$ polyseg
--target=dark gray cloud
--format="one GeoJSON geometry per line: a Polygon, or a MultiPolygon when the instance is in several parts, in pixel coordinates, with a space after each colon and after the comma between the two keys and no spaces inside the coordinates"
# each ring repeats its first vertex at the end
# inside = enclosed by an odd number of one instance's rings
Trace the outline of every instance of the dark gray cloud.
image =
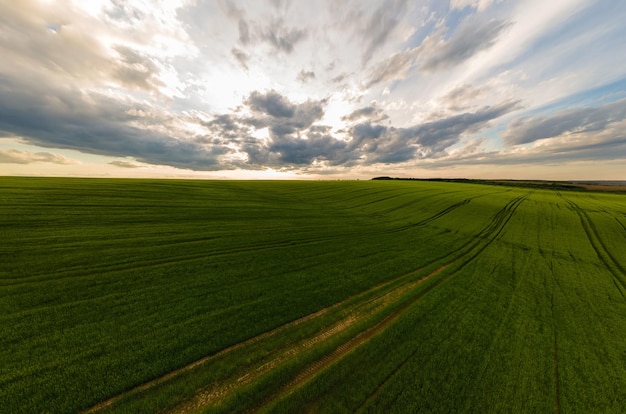
{"type": "Polygon", "coordinates": [[[549,116],[543,116],[525,117],[514,120],[509,126],[503,137],[506,145],[517,145],[529,143],[542,139],[557,137],[566,133],[581,133],[602,130],[612,123],[626,119],[626,99],[593,108],[578,108],[561,111],[549,116]]]}
{"type": "Polygon", "coordinates": [[[257,91],[254,91],[249,97],[246,103],[251,108],[256,111],[278,118],[290,118],[294,116],[296,106],[290,102],[287,98],[274,91],[270,91],[264,94],[257,91]]]}
{"type": "Polygon", "coordinates": [[[330,165],[343,164],[351,155],[346,151],[347,145],[346,141],[332,137],[330,126],[315,124],[323,117],[326,101],[307,101],[296,104],[274,90],[265,92],[254,91],[243,103],[251,110],[252,116],[229,114],[217,116],[205,125],[221,136],[228,138],[229,142],[237,144],[247,156],[246,168],[263,168],[268,166],[281,168],[309,166],[316,162],[325,162],[330,165]],[[269,132],[269,139],[255,139],[252,131],[267,128],[269,132]]]}
{"type": "Polygon", "coordinates": [[[287,98],[273,90],[263,93],[256,91],[250,94],[245,103],[254,113],[253,118],[244,118],[243,121],[247,124],[257,128],[268,127],[283,131],[289,130],[292,132],[283,132],[278,135],[282,135],[293,132],[298,129],[307,129],[323,116],[325,101],[308,101],[298,104],[292,102],[287,98]]]}
{"type": "Polygon", "coordinates": [[[370,120],[374,122],[380,122],[383,120],[388,119],[388,117],[381,108],[375,105],[372,105],[357,109],[348,115],[341,117],[341,119],[345,121],[356,121],[362,119],[366,119],[370,120]]]}
{"type": "Polygon", "coordinates": [[[422,165],[429,168],[445,168],[449,166],[470,165],[541,165],[567,163],[575,161],[603,161],[622,160],[626,154],[626,136],[621,130],[608,132],[602,137],[586,137],[590,143],[582,144],[578,142],[551,142],[538,148],[525,149],[521,151],[508,152],[504,151],[489,151],[479,150],[471,144],[453,156],[437,159],[436,163],[422,165]]]}
{"type": "Polygon", "coordinates": [[[249,126],[250,122],[245,122],[235,115],[231,114],[224,114],[220,115],[216,115],[210,122],[201,122],[201,124],[207,128],[211,132],[211,136],[200,140],[203,142],[218,145],[222,143],[222,141],[231,142],[239,142],[240,138],[247,137],[251,131],[249,126]]]}
{"type": "Polygon", "coordinates": [[[329,135],[309,134],[307,139],[303,139],[295,137],[289,137],[272,142],[268,149],[271,153],[277,153],[280,164],[289,164],[301,166],[306,165],[310,165],[315,161],[329,161],[330,165],[334,165],[344,157],[345,142],[336,139],[329,135]]]}
{"type": "Polygon", "coordinates": [[[257,112],[252,118],[245,118],[245,123],[256,128],[268,127],[273,137],[278,138],[296,133],[300,133],[310,127],[323,116],[325,101],[309,101],[299,104],[295,104],[273,91],[271,91],[264,95],[254,92],[247,101],[250,108],[257,112]]]}
{"type": "Polygon", "coordinates": [[[386,118],[380,109],[374,105],[358,109],[346,117],[346,120],[366,120],[351,127],[347,132],[347,139],[335,137],[330,127],[315,124],[323,115],[323,102],[308,101],[297,105],[275,91],[265,93],[255,92],[244,103],[253,110],[253,117],[222,116],[211,121],[220,124],[224,131],[230,131],[232,136],[248,156],[248,163],[283,168],[290,166],[297,167],[317,165],[323,163],[328,166],[350,166],[358,164],[399,163],[417,159],[442,157],[447,155],[446,150],[459,142],[463,136],[479,131],[488,126],[489,122],[517,108],[519,102],[505,102],[495,106],[482,108],[476,111],[423,123],[406,128],[397,128],[381,125],[373,120],[386,118]],[[266,128],[271,132],[268,140],[258,140],[250,137],[250,129],[266,128]]]}
{"type": "Polygon", "coordinates": [[[406,12],[407,0],[385,0],[375,12],[371,16],[362,31],[362,35],[367,44],[362,57],[364,65],[370,60],[377,49],[384,45],[406,12]]]}
{"type": "Polygon", "coordinates": [[[421,70],[431,72],[447,69],[456,66],[470,58],[479,52],[490,48],[495,42],[500,34],[511,26],[510,22],[499,20],[495,20],[484,22],[478,22],[471,18],[467,18],[459,27],[448,41],[432,42],[424,45],[420,50],[421,70]]]}
{"type": "Polygon", "coordinates": [[[72,149],[89,153],[113,156],[131,156],[138,160],[146,163],[167,165],[186,169],[209,170],[223,168],[219,164],[219,156],[229,152],[229,148],[218,146],[206,147],[193,141],[179,139],[156,130],[166,119],[145,120],[136,114],[141,112],[148,113],[150,108],[117,100],[93,93],[88,94],[72,88],[50,85],[25,84],[16,79],[0,78],[0,132],[21,137],[25,142],[45,147],[72,149]],[[141,127],[132,125],[133,122],[145,125],[141,127]],[[155,124],[146,126],[146,122],[155,124]]]}
{"type": "Polygon", "coordinates": [[[473,113],[465,113],[434,121],[425,123],[405,130],[403,134],[408,137],[414,137],[418,139],[418,143],[422,146],[430,149],[434,152],[439,152],[458,141],[461,135],[475,133],[486,127],[488,122],[514,110],[519,108],[519,101],[510,101],[493,106],[485,107],[473,113]]]}
{"type": "Polygon", "coordinates": [[[490,107],[485,107],[472,113],[466,113],[419,124],[408,128],[400,128],[388,127],[366,123],[360,124],[352,128],[351,133],[353,141],[350,146],[359,148],[364,155],[367,163],[393,163],[406,161],[419,158],[435,158],[444,156],[447,148],[458,143],[462,136],[477,132],[488,126],[489,122],[517,108],[519,102],[506,102],[490,107]]]}

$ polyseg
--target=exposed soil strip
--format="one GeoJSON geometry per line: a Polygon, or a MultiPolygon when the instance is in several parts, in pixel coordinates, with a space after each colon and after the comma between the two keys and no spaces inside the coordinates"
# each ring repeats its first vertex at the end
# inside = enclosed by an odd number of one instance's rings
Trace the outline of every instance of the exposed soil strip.
{"type": "MultiPolygon", "coordinates": [[[[367,296],[405,278],[408,280],[375,298],[349,305],[344,311],[356,311],[365,305],[376,305],[366,311],[352,314],[332,325],[322,332],[298,344],[293,344],[282,351],[279,355],[256,367],[252,367],[248,373],[235,380],[207,390],[177,409],[176,412],[185,412],[204,407],[221,399],[236,389],[255,380],[286,360],[344,331],[356,323],[384,310],[405,297],[408,292],[428,279],[438,275],[449,267],[462,262],[461,267],[470,262],[498,237],[518,206],[527,196],[523,196],[512,200],[494,216],[491,223],[484,228],[473,241],[458,249],[450,254],[460,253],[445,264],[422,278],[411,280],[411,276],[416,276],[419,270],[408,273],[378,285],[326,308],[224,349],[215,354],[208,356],[104,401],[87,410],[86,413],[98,412],[111,406],[124,397],[140,393],[165,382],[208,362],[277,334],[287,329],[319,317],[341,307],[358,298],[367,296]]],[[[280,393],[288,392],[315,375],[323,369],[375,335],[380,332],[410,306],[431,290],[458,272],[457,268],[456,270],[427,288],[375,325],[363,331],[320,360],[308,367],[290,383],[281,389],[280,393]]],[[[469,200],[456,204],[433,216],[431,221],[469,202],[469,200]]]]}
{"type": "MultiPolygon", "coordinates": [[[[355,304],[351,314],[346,317],[319,334],[305,341],[290,347],[269,361],[257,367],[250,367],[248,373],[234,382],[214,387],[198,394],[194,400],[186,403],[171,412],[185,413],[200,409],[218,401],[237,388],[259,378],[281,363],[300,354],[316,345],[325,341],[367,318],[382,312],[420,284],[442,272],[447,266],[442,266],[424,277],[409,283],[405,283],[382,295],[363,303],[355,304]],[[374,307],[359,313],[357,309],[367,305],[375,305],[374,307]]],[[[311,371],[312,367],[323,368],[323,362],[330,356],[326,356],[310,366],[297,377],[299,378],[306,372],[311,371]]],[[[364,334],[365,330],[336,349],[347,349],[347,344],[351,344],[356,338],[360,338],[364,334]]],[[[426,290],[433,289],[433,285],[426,290]]],[[[334,350],[333,355],[338,351],[334,350]]]]}
{"type": "MultiPolygon", "coordinates": [[[[458,273],[465,266],[473,260],[492,242],[497,238],[514,213],[518,206],[527,196],[512,200],[502,211],[507,212],[503,215],[497,214],[495,218],[495,225],[487,226],[494,235],[483,245],[475,244],[465,252],[447,264],[434,271],[420,281],[433,277],[459,262],[463,262],[458,268],[422,291],[398,309],[373,326],[357,335],[320,360],[312,364],[303,371],[293,380],[273,395],[267,398],[261,406],[256,409],[261,408],[282,395],[287,395],[293,392],[301,385],[338,360],[382,331],[409,308],[419,301],[422,297],[445,281],[458,273]],[[470,255],[476,247],[479,250],[470,255]]],[[[404,363],[396,368],[395,373],[404,363]]],[[[387,377],[393,377],[393,373],[387,377]]]]}
{"type": "MultiPolygon", "coordinates": [[[[325,357],[309,366],[290,383],[285,386],[275,395],[268,398],[263,404],[267,404],[279,395],[293,391],[298,386],[314,376],[328,366],[381,331],[389,324],[399,317],[401,313],[431,290],[453,275],[457,273],[459,268],[455,272],[440,280],[423,291],[409,302],[372,327],[358,334],[325,357]]],[[[519,205],[527,197],[523,196],[515,199],[510,202],[499,212],[495,215],[492,221],[479,235],[474,241],[469,243],[463,248],[463,252],[425,277],[402,288],[400,287],[376,299],[393,297],[400,298],[407,291],[426,280],[435,276],[466,258],[462,266],[470,262],[492,242],[496,239],[519,205]],[[491,235],[485,244],[484,240],[490,233],[491,235]]],[[[253,376],[247,376],[244,381],[237,384],[232,384],[202,393],[195,400],[193,404],[187,404],[174,412],[189,412],[209,405],[218,401],[239,386],[246,384],[259,377],[263,372],[253,376]]],[[[356,319],[344,325],[342,331],[358,321],[356,319]]],[[[377,308],[388,305],[393,301],[387,300],[377,308]]],[[[371,315],[371,312],[361,316],[359,320],[371,315]]],[[[280,361],[273,361],[272,367],[277,366],[280,361]]],[[[288,351],[285,356],[292,356],[292,352],[288,351]]],[[[326,339],[332,335],[321,334],[326,339]]],[[[340,329],[332,333],[340,333],[340,329]]],[[[315,343],[322,342],[314,339],[315,343]]],[[[302,351],[306,348],[301,348],[298,353],[302,351]]]]}
{"type": "MultiPolygon", "coordinates": [[[[135,387],[130,390],[110,398],[96,405],[85,411],[85,413],[92,413],[100,411],[111,406],[116,402],[127,396],[140,393],[151,388],[176,377],[181,374],[236,350],[253,344],[282,332],[287,329],[304,323],[319,317],[339,308],[352,300],[372,293],[382,289],[402,279],[415,274],[420,270],[416,270],[377,285],[367,290],[347,298],[342,301],[303,317],[282,325],[264,333],[225,348],[216,353],[195,361],[185,366],[142,384],[135,387]]],[[[326,332],[321,335],[327,335],[326,332]]]]}
{"type": "MultiPolygon", "coordinates": [[[[359,333],[346,342],[341,345],[329,354],[305,368],[297,377],[270,396],[258,407],[252,411],[255,411],[270,403],[280,396],[287,395],[294,391],[300,386],[323,370],[375,336],[380,333],[389,325],[393,322],[410,307],[420,300],[423,296],[446,280],[459,272],[455,271],[442,279],[437,283],[430,286],[422,291],[408,302],[373,326],[359,333]]],[[[445,268],[440,268],[428,275],[425,279],[430,278],[442,272],[445,268]]]]}

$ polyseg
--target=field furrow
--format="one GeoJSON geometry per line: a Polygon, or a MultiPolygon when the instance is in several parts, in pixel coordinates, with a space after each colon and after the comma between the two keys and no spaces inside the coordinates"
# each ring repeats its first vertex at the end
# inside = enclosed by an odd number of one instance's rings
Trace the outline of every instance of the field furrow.
{"type": "Polygon", "coordinates": [[[0,178],[4,198],[0,210],[0,373],[0,412],[154,413],[230,412],[467,412],[618,412],[626,403],[626,363],[622,352],[626,329],[625,198],[618,195],[459,183],[410,181],[298,182],[28,179],[0,178]]]}
{"type": "MultiPolygon", "coordinates": [[[[513,200],[495,215],[493,220],[479,233],[480,237],[462,248],[459,254],[450,258],[441,266],[425,276],[401,286],[366,304],[377,306],[369,312],[355,317],[353,310],[348,317],[320,335],[305,343],[305,348],[328,338],[377,313],[383,314],[388,312],[388,308],[397,307],[398,302],[404,302],[401,306],[372,326],[355,334],[328,354],[303,369],[295,378],[276,393],[266,399],[256,410],[289,393],[326,368],[376,335],[380,334],[388,325],[392,323],[407,309],[418,301],[428,292],[461,271],[466,264],[473,260],[491,243],[495,240],[504,228],[519,205],[528,196],[522,196],[513,200]],[[439,275],[445,275],[427,287],[411,295],[411,291],[424,282],[439,275]]],[[[246,385],[255,378],[249,376],[243,381],[238,381],[222,389],[206,391],[191,407],[187,406],[173,412],[190,412],[211,404],[233,392],[240,386],[246,385]]],[[[256,370],[251,367],[247,371],[257,373],[257,377],[263,374],[268,370],[256,370]]],[[[467,199],[450,209],[457,208],[468,203],[467,199]]],[[[265,366],[275,367],[279,361],[273,361],[265,366]]],[[[297,352],[289,350],[286,355],[297,356],[297,352]]],[[[364,305],[357,303],[356,308],[364,305]]]]}
{"type": "Polygon", "coordinates": [[[626,300],[626,271],[622,265],[618,262],[610,251],[609,251],[599,235],[592,221],[584,210],[580,208],[577,204],[570,200],[566,200],[579,217],[581,225],[586,233],[588,241],[593,248],[597,256],[605,267],[609,270],[613,278],[615,286],[624,300],[626,300]]]}
{"type": "MultiPolygon", "coordinates": [[[[239,388],[249,384],[287,360],[296,357],[302,352],[314,345],[327,340],[368,318],[381,321],[372,326],[363,328],[332,352],[303,370],[291,383],[285,386],[285,390],[292,389],[353,349],[375,334],[379,333],[405,309],[424,294],[457,272],[459,268],[475,258],[480,252],[498,236],[518,206],[525,197],[519,197],[506,204],[494,217],[490,223],[480,231],[477,237],[457,251],[432,272],[420,276],[420,271],[415,271],[373,288],[359,295],[368,299],[364,302],[360,302],[351,297],[342,302],[243,342],[232,346],[212,356],[206,357],[157,379],[141,385],[126,393],[112,398],[92,408],[87,412],[97,412],[130,395],[140,393],[171,379],[189,370],[220,357],[230,352],[281,333],[285,329],[322,316],[331,310],[346,306],[343,310],[347,316],[314,336],[300,342],[278,349],[271,353],[272,357],[263,359],[245,368],[246,377],[233,378],[239,374],[221,380],[224,385],[216,385],[199,394],[193,401],[173,411],[186,412],[213,404],[233,393],[239,388]],[[449,267],[455,267],[454,271],[422,291],[412,299],[404,296],[427,280],[445,272],[449,267]],[[392,290],[371,298],[367,294],[382,290],[393,282],[404,281],[392,290]],[[388,315],[390,309],[396,308],[399,301],[408,302],[399,309],[388,315]],[[410,280],[416,276],[417,280],[410,280]]],[[[427,219],[431,221],[453,210],[469,203],[468,198],[427,219]]]]}

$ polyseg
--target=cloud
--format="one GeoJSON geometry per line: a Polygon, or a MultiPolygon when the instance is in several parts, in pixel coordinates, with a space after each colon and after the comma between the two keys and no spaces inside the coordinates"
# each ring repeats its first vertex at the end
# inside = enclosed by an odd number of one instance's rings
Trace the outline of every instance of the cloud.
{"type": "Polygon", "coordinates": [[[370,120],[374,122],[380,122],[388,118],[388,117],[381,108],[374,104],[358,109],[347,115],[340,118],[345,121],[356,121],[362,119],[366,119],[370,120]]]}
{"type": "Polygon", "coordinates": [[[158,77],[160,71],[156,64],[149,58],[132,49],[121,45],[118,45],[113,48],[118,52],[122,59],[118,67],[114,69],[114,76],[126,86],[133,88],[138,88],[150,91],[158,91],[160,87],[166,86],[158,77]]]}
{"type": "Polygon", "coordinates": [[[225,15],[232,19],[239,19],[243,16],[244,12],[241,8],[237,7],[232,0],[217,0],[217,4],[225,15]]]}
{"type": "Polygon", "coordinates": [[[76,161],[60,155],[47,152],[32,152],[9,149],[7,150],[0,150],[0,164],[21,164],[44,163],[49,163],[65,165],[78,164],[78,162],[76,161]]]}
{"type": "Polygon", "coordinates": [[[265,94],[263,94],[257,91],[253,91],[246,102],[253,110],[278,118],[289,118],[294,116],[295,112],[295,105],[293,104],[286,98],[275,91],[270,91],[265,94]]]}
{"type": "Polygon", "coordinates": [[[463,136],[477,132],[488,126],[491,121],[517,108],[518,101],[507,101],[494,106],[482,107],[475,111],[442,118],[404,128],[381,125],[377,123],[388,118],[376,104],[357,109],[343,119],[347,121],[361,121],[345,131],[345,137],[334,136],[331,127],[317,124],[324,114],[324,101],[309,101],[294,103],[274,90],[265,92],[254,92],[243,102],[251,111],[252,116],[228,114],[217,116],[207,124],[222,137],[227,137],[231,144],[236,143],[247,156],[247,166],[254,168],[270,167],[287,168],[297,168],[319,166],[345,166],[400,163],[418,159],[447,156],[446,150],[459,142],[463,136]],[[255,139],[254,131],[265,128],[270,132],[267,139],[255,139]]]}
{"type": "Polygon", "coordinates": [[[238,23],[239,37],[239,41],[244,45],[248,44],[250,41],[250,31],[248,23],[242,18],[241,18],[238,23]]]}
{"type": "Polygon", "coordinates": [[[45,147],[72,149],[95,154],[114,156],[131,156],[142,162],[202,170],[212,170],[220,167],[218,157],[228,152],[228,148],[216,146],[206,147],[190,140],[180,139],[159,130],[169,120],[158,115],[154,119],[138,115],[151,112],[149,107],[142,108],[140,104],[116,99],[93,93],[85,93],[75,89],[52,85],[24,84],[18,81],[0,77],[0,131],[13,135],[21,136],[28,143],[45,147]]]}
{"type": "Polygon", "coordinates": [[[196,170],[273,168],[306,172],[398,163],[398,169],[419,164],[483,163],[490,159],[503,164],[533,160],[597,159],[624,156],[624,96],[624,64],[618,59],[625,12],[602,2],[597,4],[583,0],[504,2],[497,0],[452,0],[448,2],[411,2],[400,0],[332,2],[242,1],[139,0],[88,2],[26,0],[0,3],[0,131],[43,148],[29,154],[3,152],[4,161],[53,162],[51,148],[64,148],[111,157],[111,168],[128,168],[146,163],[196,170]],[[519,108],[513,97],[533,111],[506,124],[495,122],[519,108]],[[603,91],[589,92],[604,82],[603,91]]]}
{"type": "Polygon", "coordinates": [[[261,93],[257,91],[253,92],[245,102],[254,113],[252,117],[243,119],[239,122],[258,129],[267,127],[274,138],[279,138],[305,130],[311,127],[313,123],[321,119],[324,114],[324,109],[325,101],[308,101],[298,104],[291,102],[287,98],[272,90],[265,93],[261,93]]]}
{"type": "Polygon", "coordinates": [[[488,122],[512,111],[519,108],[519,101],[507,101],[497,105],[485,107],[472,113],[465,113],[425,123],[418,126],[407,129],[405,135],[418,137],[421,145],[425,147],[430,148],[437,152],[457,142],[459,138],[462,134],[475,133],[486,127],[488,122]]]}
{"type": "Polygon", "coordinates": [[[316,78],[315,72],[311,71],[305,71],[304,69],[299,72],[297,79],[301,82],[305,83],[316,78]]]}
{"type": "Polygon", "coordinates": [[[450,0],[450,9],[456,9],[461,10],[467,7],[473,8],[479,11],[483,11],[485,10],[494,3],[494,0],[450,0]]]}
{"type": "Polygon", "coordinates": [[[398,26],[406,10],[407,0],[385,0],[378,9],[373,12],[369,20],[362,31],[362,37],[366,40],[367,45],[363,53],[362,60],[364,65],[370,60],[377,49],[384,45],[392,33],[398,26]]]}
{"type": "MultiPolygon", "coordinates": [[[[203,125],[211,131],[213,135],[207,140],[209,143],[220,144],[224,139],[228,142],[236,142],[243,138],[247,137],[251,131],[250,126],[244,124],[254,125],[252,121],[243,119],[231,114],[222,114],[220,115],[216,115],[211,121],[203,122],[203,125]]],[[[261,127],[260,122],[257,126],[261,127]]]]}
{"type": "Polygon", "coordinates": [[[237,131],[243,150],[247,155],[248,163],[277,167],[311,167],[316,165],[343,166],[402,163],[418,159],[447,156],[446,150],[460,141],[463,136],[479,131],[488,126],[489,122],[517,108],[519,102],[504,102],[495,106],[482,108],[474,112],[443,118],[405,128],[388,127],[366,119],[384,119],[382,111],[374,105],[358,109],[346,117],[347,120],[366,120],[348,129],[348,140],[332,136],[331,127],[313,124],[323,115],[320,103],[315,102],[293,103],[273,90],[264,94],[257,92],[246,101],[250,107],[255,106],[258,117],[220,118],[228,130],[237,131]],[[269,140],[250,140],[250,134],[243,131],[246,124],[255,128],[269,127],[270,133],[269,140]]]}
{"type": "Polygon", "coordinates": [[[249,58],[247,54],[240,50],[234,47],[231,51],[232,54],[246,71],[249,70],[247,63],[249,58]]]}
{"type": "Polygon", "coordinates": [[[489,122],[518,108],[519,102],[515,101],[508,101],[494,106],[484,107],[474,112],[470,112],[443,118],[419,124],[406,128],[387,127],[366,123],[355,126],[351,132],[356,145],[366,154],[366,163],[394,163],[407,161],[411,159],[436,158],[447,155],[444,150],[458,143],[464,135],[473,134],[487,127],[489,122]]]}
{"type": "Polygon", "coordinates": [[[467,60],[476,54],[493,46],[498,37],[508,28],[512,25],[510,22],[502,20],[494,20],[482,22],[471,18],[468,18],[458,27],[450,39],[446,41],[441,39],[440,35],[436,35],[431,39],[428,37],[419,51],[420,70],[428,72],[434,72],[447,69],[454,67],[467,60]]]}
{"type": "Polygon", "coordinates": [[[512,121],[503,135],[504,141],[507,145],[518,145],[530,143],[538,140],[557,137],[566,133],[575,134],[600,131],[606,128],[611,124],[626,119],[626,99],[596,107],[578,108],[564,110],[549,116],[524,117],[512,121]]]}
{"type": "Polygon", "coordinates": [[[510,26],[508,22],[495,20],[487,22],[476,22],[471,17],[462,23],[449,40],[445,41],[439,32],[425,38],[421,44],[414,48],[395,53],[375,65],[370,71],[365,82],[365,87],[369,88],[377,84],[397,80],[402,80],[408,77],[412,70],[430,73],[449,69],[457,66],[481,51],[490,48],[495,42],[497,38],[504,30],[510,26]]]}
{"type": "Polygon", "coordinates": [[[90,76],[95,79],[101,79],[103,70],[110,69],[112,65],[106,55],[106,50],[94,35],[84,29],[90,21],[73,24],[69,22],[80,20],[80,17],[72,7],[63,8],[47,7],[43,4],[30,1],[0,3],[0,50],[3,56],[0,66],[0,72],[15,75],[33,75],[44,71],[50,74],[79,77],[90,76]],[[50,31],[47,25],[52,25],[56,30],[50,31]]]}
{"type": "Polygon", "coordinates": [[[484,95],[485,91],[481,89],[478,89],[471,85],[464,84],[458,86],[451,90],[444,96],[440,100],[441,105],[446,107],[451,110],[455,111],[462,110],[468,107],[469,104],[476,99],[484,95]]]}
{"type": "Polygon", "coordinates": [[[450,156],[438,159],[430,165],[439,168],[456,165],[525,165],[544,166],[548,164],[559,165],[580,161],[600,161],[623,160],[626,150],[626,120],[612,124],[608,129],[600,131],[588,131],[573,135],[565,135],[551,139],[538,142],[532,147],[514,147],[501,151],[485,151],[470,144],[450,156]]]}
{"type": "Polygon", "coordinates": [[[149,14],[128,3],[120,4],[112,9],[89,10],[87,2],[71,3],[61,2],[62,6],[51,3],[25,0],[0,4],[0,55],[4,56],[0,63],[0,74],[8,78],[14,78],[34,83],[66,85],[82,89],[117,89],[126,95],[138,91],[156,92],[160,95],[174,96],[176,89],[177,73],[172,70],[168,60],[181,54],[189,54],[194,48],[186,40],[185,32],[177,27],[171,27],[171,15],[166,14],[175,10],[175,1],[149,14]],[[158,31],[150,32],[159,17],[158,31]],[[132,37],[127,36],[132,30],[132,37]]]}
{"type": "Polygon", "coordinates": [[[273,90],[264,92],[254,91],[242,104],[250,111],[250,115],[240,114],[225,114],[217,115],[204,125],[212,131],[214,144],[236,145],[247,158],[245,168],[285,167],[289,165],[307,165],[314,160],[334,160],[345,144],[329,135],[330,127],[314,124],[322,118],[326,101],[307,101],[299,103],[292,102],[288,98],[273,90]],[[255,131],[265,130],[269,133],[268,139],[255,138],[255,131]]]}
{"type": "Polygon", "coordinates": [[[371,71],[365,85],[368,88],[382,82],[404,79],[407,75],[412,64],[419,52],[418,48],[396,53],[375,66],[371,71]]]}
{"type": "Polygon", "coordinates": [[[334,165],[344,157],[344,150],[347,144],[328,135],[312,133],[308,135],[307,139],[303,139],[295,137],[289,137],[275,141],[267,148],[270,152],[279,154],[278,160],[281,164],[304,165],[308,166],[314,163],[314,161],[330,161],[330,165],[334,165]]]}
{"type": "Polygon", "coordinates": [[[285,27],[283,21],[279,19],[269,24],[260,34],[261,39],[271,44],[277,50],[290,54],[293,50],[296,44],[305,38],[308,33],[306,29],[292,28],[285,27]]]}
{"type": "Polygon", "coordinates": [[[141,168],[142,166],[138,164],[131,162],[127,161],[123,161],[115,160],[117,161],[112,161],[108,164],[113,165],[122,168],[128,168],[130,169],[141,168]]]}

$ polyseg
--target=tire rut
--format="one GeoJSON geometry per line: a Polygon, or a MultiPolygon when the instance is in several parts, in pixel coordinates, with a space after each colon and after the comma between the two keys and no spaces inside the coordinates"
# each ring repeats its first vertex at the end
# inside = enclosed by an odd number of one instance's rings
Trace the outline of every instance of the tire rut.
{"type": "MultiPolygon", "coordinates": [[[[411,353],[394,369],[388,374],[385,378],[376,388],[361,404],[356,411],[361,412],[364,407],[366,407],[369,402],[374,400],[376,396],[382,390],[384,386],[412,357],[416,354],[419,349],[417,349],[411,353]]],[[[515,199],[504,208],[509,210],[511,217],[514,212],[523,199],[527,198],[528,195],[521,198],[515,199]]],[[[464,264],[466,264],[473,260],[478,254],[473,255],[469,261],[464,264]]],[[[509,221],[508,218],[505,223],[501,224],[503,227],[509,221]]],[[[507,316],[510,312],[510,305],[507,311],[507,316]]],[[[493,239],[487,243],[490,244],[493,239]]],[[[479,251],[481,251],[488,246],[485,247],[479,251]]]]}
{"type": "MultiPolygon", "coordinates": [[[[192,412],[216,402],[232,391],[239,387],[252,382],[270,371],[276,366],[325,341],[345,331],[352,326],[382,312],[408,292],[432,277],[443,271],[445,267],[440,267],[426,276],[411,282],[403,284],[394,289],[366,302],[355,304],[353,309],[349,310],[348,316],[317,335],[296,345],[281,350],[281,354],[257,367],[252,367],[249,373],[241,377],[237,381],[222,386],[218,386],[197,395],[193,402],[188,402],[170,412],[183,413],[192,412]],[[358,314],[358,309],[367,305],[371,308],[358,314]]],[[[318,370],[325,366],[325,362],[330,355],[334,355],[341,350],[347,350],[355,338],[361,338],[368,330],[361,332],[337,348],[329,355],[315,362],[299,374],[297,379],[309,372],[318,370]]]]}
{"type": "MultiPolygon", "coordinates": [[[[127,396],[140,393],[174,378],[183,373],[226,355],[241,348],[257,343],[265,339],[281,333],[285,330],[313,320],[329,313],[360,297],[367,296],[379,290],[382,290],[395,283],[418,273],[422,269],[418,269],[374,286],[367,290],[348,297],[337,303],[310,314],[277,327],[273,329],[236,344],[227,347],[214,354],[204,357],[176,370],[172,371],[152,380],[137,386],[127,391],[112,397],[82,412],[91,413],[100,411],[113,405],[118,401],[127,396]]],[[[325,331],[320,337],[326,339],[333,334],[325,331]]],[[[315,344],[322,341],[318,339],[314,338],[308,341],[315,344]]],[[[389,292],[379,296],[382,297],[388,296],[389,292]]],[[[336,327],[332,326],[328,331],[332,331],[336,327]]],[[[363,302],[358,305],[363,307],[363,302]]]]}
{"type": "MultiPolygon", "coordinates": [[[[529,195],[525,195],[514,199],[498,212],[491,223],[481,232],[483,238],[488,237],[489,233],[493,234],[485,243],[477,242],[459,256],[435,270],[418,282],[434,277],[452,266],[456,267],[451,273],[441,278],[435,283],[421,291],[398,309],[373,326],[361,332],[336,349],[325,357],[312,364],[303,371],[293,380],[267,399],[264,403],[252,410],[252,412],[262,408],[281,396],[287,395],[332,364],[373,337],[381,332],[389,325],[400,317],[405,311],[416,303],[429,292],[444,282],[457,274],[468,264],[472,261],[498,237],[515,212],[517,208],[529,195]]],[[[391,378],[410,358],[408,358],[386,378],[391,378]]],[[[377,390],[384,385],[380,384],[377,390]]]]}
{"type": "Polygon", "coordinates": [[[558,195],[569,204],[572,210],[576,212],[589,242],[594,250],[599,259],[612,276],[614,285],[626,302],[626,295],[623,291],[626,290],[626,282],[624,278],[626,275],[626,271],[623,266],[619,262],[607,248],[606,245],[600,236],[595,225],[586,212],[575,203],[558,195]]]}
{"type": "MultiPolygon", "coordinates": [[[[110,398],[82,412],[95,413],[111,407],[125,397],[138,394],[177,377],[182,374],[239,349],[249,346],[278,334],[288,329],[320,317],[340,308],[361,297],[367,297],[396,283],[400,285],[371,299],[348,306],[344,311],[358,314],[350,314],[321,332],[300,343],[280,349],[281,354],[251,369],[248,373],[236,379],[200,393],[193,399],[174,409],[173,412],[188,412],[205,407],[224,398],[241,386],[252,382],[268,372],[284,361],[342,332],[359,322],[382,312],[405,298],[411,291],[427,280],[435,277],[453,266],[457,268],[421,291],[379,322],[356,335],[327,355],[309,366],[279,392],[276,396],[288,392],[312,377],[329,365],[368,340],[383,330],[406,310],[433,289],[457,273],[463,267],[473,260],[490,244],[496,240],[526,195],[512,200],[508,203],[493,217],[492,221],[475,236],[473,240],[448,255],[450,259],[436,269],[425,276],[415,279],[421,269],[410,272],[349,297],[337,303],[306,316],[287,323],[249,339],[227,347],[216,353],[200,359],[180,368],[110,398]],[[359,308],[370,306],[370,310],[359,313],[359,308]]],[[[469,202],[464,200],[431,217],[431,221],[469,202]]]]}
{"type": "MultiPolygon", "coordinates": [[[[102,265],[89,268],[89,274],[96,272],[104,274],[115,272],[154,268],[168,265],[186,263],[213,257],[227,256],[233,254],[248,253],[315,244],[329,241],[350,239],[356,236],[371,236],[389,234],[406,231],[416,227],[422,226],[438,219],[456,209],[468,203],[478,196],[466,199],[459,203],[455,203],[438,213],[419,222],[385,230],[353,233],[346,233],[339,235],[332,235],[321,237],[308,238],[304,240],[290,240],[274,243],[265,243],[262,247],[254,246],[215,251],[209,251],[187,255],[180,255],[173,257],[154,260],[137,261],[120,265],[102,265]]],[[[65,270],[61,272],[32,275],[26,278],[10,279],[0,279],[0,286],[18,286],[32,283],[53,282],[68,278],[82,277],[85,269],[80,267],[80,270],[70,269],[65,270]],[[78,270],[81,274],[75,274],[78,270]]]]}
{"type": "Polygon", "coordinates": [[[551,299],[551,311],[553,323],[554,338],[553,345],[553,363],[554,367],[555,389],[555,413],[560,414],[561,410],[561,398],[560,381],[559,368],[558,345],[558,338],[555,319],[554,302],[554,294],[552,294],[551,299]]]}

